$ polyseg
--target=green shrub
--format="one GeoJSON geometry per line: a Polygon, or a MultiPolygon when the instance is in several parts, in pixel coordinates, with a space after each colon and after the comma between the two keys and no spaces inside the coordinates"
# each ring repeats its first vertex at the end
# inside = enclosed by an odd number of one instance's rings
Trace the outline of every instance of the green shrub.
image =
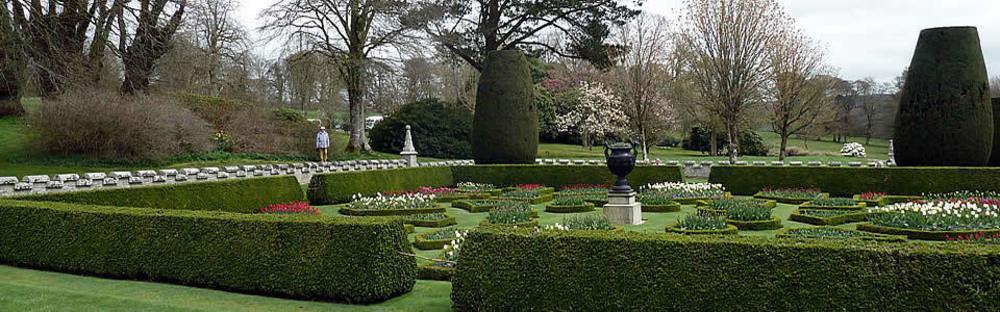
{"type": "Polygon", "coordinates": [[[280,204],[306,200],[302,190],[295,177],[289,176],[271,177],[161,185],[132,188],[98,189],[88,191],[31,195],[17,198],[22,200],[62,202],[109,206],[146,208],[177,210],[197,210],[220,211],[243,213],[256,213],[261,208],[274,204],[280,204]]]}
{"type": "Polygon", "coordinates": [[[789,220],[816,225],[838,225],[842,224],[866,221],[872,214],[866,211],[844,210],[803,209],[797,209],[789,216],[789,220]]]}
{"type": "MultiPolygon", "coordinates": [[[[753,131],[746,131],[739,134],[740,138],[739,154],[746,156],[767,156],[768,148],[761,137],[753,131]]],[[[682,142],[682,147],[687,150],[699,151],[705,153],[710,152],[711,137],[712,131],[708,129],[700,127],[693,127],[687,139],[682,142]]],[[[717,148],[720,152],[724,150],[729,143],[725,134],[720,134],[716,139],[717,148]]]]}
{"type": "Polygon", "coordinates": [[[868,168],[834,167],[764,167],[742,166],[713,166],[709,182],[723,184],[728,191],[741,195],[750,195],[766,187],[817,187],[834,196],[850,196],[867,192],[880,192],[897,195],[919,195],[925,193],[939,193],[963,190],[1000,191],[1000,184],[996,183],[1000,178],[1000,168],[944,167],[917,168],[911,167],[868,168]]]}
{"type": "Polygon", "coordinates": [[[994,128],[988,78],[977,29],[973,27],[946,27],[921,30],[901,94],[894,132],[895,161],[902,166],[982,166],[989,162],[994,140],[994,128]]]}
{"type": "Polygon", "coordinates": [[[387,117],[373,128],[370,132],[371,145],[373,149],[382,152],[397,154],[401,152],[404,144],[405,125],[410,125],[414,146],[421,156],[452,159],[467,159],[472,157],[472,152],[469,140],[472,129],[472,114],[466,109],[447,104],[435,99],[430,99],[404,105],[396,112],[387,117]]]}
{"type": "Polygon", "coordinates": [[[450,167],[419,167],[388,170],[382,170],[343,172],[313,175],[309,185],[308,193],[310,202],[315,205],[323,205],[346,202],[351,200],[352,196],[359,194],[367,196],[382,192],[397,192],[414,190],[422,186],[433,187],[449,186],[454,184],[450,167]]]}
{"type": "Polygon", "coordinates": [[[523,53],[517,50],[489,51],[479,80],[471,141],[474,158],[478,164],[507,164],[516,163],[529,164],[534,162],[537,152],[539,135],[538,112],[533,99],[534,89],[527,61],[523,53]]]}
{"type": "Polygon", "coordinates": [[[1000,97],[995,97],[991,99],[993,114],[994,132],[993,143],[993,147],[990,160],[988,164],[990,166],[1000,166],[1000,97]]]}
{"type": "Polygon", "coordinates": [[[402,222],[393,218],[333,218],[297,215],[241,214],[217,212],[112,207],[48,202],[0,201],[0,262],[40,268],[121,278],[171,282],[179,284],[285,297],[358,303],[379,302],[410,291],[414,284],[416,261],[398,252],[411,252],[402,222]]]}
{"type": "Polygon", "coordinates": [[[988,311],[1000,309],[1000,285],[996,282],[1000,272],[1000,245],[904,243],[887,243],[851,240],[781,240],[759,237],[690,236],[610,231],[544,231],[535,234],[531,229],[490,228],[470,233],[463,247],[462,257],[453,278],[452,299],[456,311],[582,310],[591,311],[716,311],[722,309],[757,311],[988,311]]]}
{"type": "Polygon", "coordinates": [[[808,228],[801,228],[784,230],[776,235],[778,238],[800,238],[823,239],[851,239],[870,240],[893,241],[904,241],[907,239],[902,236],[876,234],[832,227],[810,227],[808,228]]]}
{"type": "MultiPolygon", "coordinates": [[[[484,165],[482,166],[458,166],[452,168],[455,181],[486,183],[497,185],[540,184],[552,187],[558,187],[581,184],[611,184],[615,178],[605,166],[555,166],[533,165],[484,165]]],[[[676,182],[683,181],[683,176],[680,166],[637,166],[629,176],[630,184],[636,189],[643,185],[662,182],[676,182]]]]}

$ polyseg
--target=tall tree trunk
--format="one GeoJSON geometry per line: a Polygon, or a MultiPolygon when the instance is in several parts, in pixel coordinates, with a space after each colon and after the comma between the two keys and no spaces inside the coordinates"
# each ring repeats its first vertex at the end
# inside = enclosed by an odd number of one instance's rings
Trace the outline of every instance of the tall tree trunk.
{"type": "Polygon", "coordinates": [[[370,151],[370,147],[367,141],[366,134],[366,117],[364,101],[364,63],[363,56],[359,53],[352,53],[346,64],[346,84],[347,86],[351,128],[349,142],[346,148],[346,152],[365,152],[370,151]]]}
{"type": "Polygon", "coordinates": [[[582,134],[582,145],[585,149],[590,150],[591,150],[591,145],[589,132],[585,131],[584,131],[580,134],[582,134]]]}
{"type": "Polygon", "coordinates": [[[739,145],[738,128],[735,121],[731,121],[731,122],[727,124],[727,134],[729,141],[729,160],[731,164],[735,163],[737,161],[739,145]]]}
{"type": "Polygon", "coordinates": [[[789,136],[786,131],[782,131],[782,133],[780,133],[780,138],[781,136],[779,151],[779,156],[778,160],[782,162],[785,158],[787,153],[786,148],[787,150],[787,144],[789,136]]]}
{"type": "Polygon", "coordinates": [[[640,130],[640,136],[642,151],[642,155],[643,153],[642,159],[648,161],[649,159],[649,153],[646,134],[644,129],[640,130]]]}
{"type": "Polygon", "coordinates": [[[709,145],[710,151],[709,149],[710,156],[715,156],[719,155],[717,140],[718,142],[718,131],[716,130],[712,130],[710,136],[709,141],[710,139],[709,145]]]}

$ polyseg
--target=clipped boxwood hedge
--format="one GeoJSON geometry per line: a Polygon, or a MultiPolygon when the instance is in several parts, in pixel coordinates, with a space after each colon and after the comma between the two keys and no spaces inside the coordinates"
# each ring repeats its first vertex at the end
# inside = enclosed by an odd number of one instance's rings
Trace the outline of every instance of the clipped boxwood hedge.
{"type": "Polygon", "coordinates": [[[768,220],[750,221],[733,220],[729,219],[725,220],[728,224],[736,226],[740,230],[752,231],[763,230],[773,230],[782,228],[783,226],[780,218],[776,216],[772,216],[772,218],[768,220]]]}
{"type": "Polygon", "coordinates": [[[455,268],[449,268],[440,266],[436,266],[432,264],[426,264],[418,266],[417,271],[417,279],[424,280],[450,281],[455,272],[455,268]]]}
{"type": "Polygon", "coordinates": [[[354,209],[346,207],[341,208],[337,211],[342,215],[355,216],[400,216],[435,213],[442,213],[446,212],[446,208],[438,206],[430,208],[398,209],[354,209]]]}
{"type": "MultiPolygon", "coordinates": [[[[813,215],[802,214],[800,210],[796,209],[789,215],[789,220],[794,221],[816,225],[826,225],[830,226],[858,222],[866,221],[871,214],[865,211],[858,211],[830,217],[824,217],[813,215]]],[[[813,209],[817,211],[822,209],[813,209]]]]}
{"type": "MultiPolygon", "coordinates": [[[[759,191],[758,193],[754,193],[753,197],[757,199],[773,200],[779,203],[799,205],[810,201],[809,199],[795,198],[788,198],[777,196],[773,196],[765,195],[759,191]]],[[[822,193],[816,198],[829,198],[829,193],[822,193]]]]}
{"type": "Polygon", "coordinates": [[[779,240],[762,237],[695,235],[666,235],[653,233],[594,231],[543,231],[535,234],[531,229],[490,228],[472,232],[463,244],[462,258],[453,278],[452,299],[454,309],[460,311],[707,311],[723,309],[749,311],[1000,311],[1000,245],[924,243],[920,242],[892,243],[852,240],[779,240]]]}
{"type": "Polygon", "coordinates": [[[254,178],[234,180],[174,184],[129,188],[99,189],[77,192],[58,193],[31,195],[17,198],[21,200],[75,203],[108,206],[167,209],[221,211],[243,213],[257,213],[259,209],[272,204],[286,203],[306,200],[301,187],[293,176],[254,178]]]}
{"type": "Polygon", "coordinates": [[[544,194],[535,197],[529,198],[523,198],[505,197],[504,198],[502,194],[498,199],[498,200],[527,202],[532,205],[539,204],[551,201],[554,199],[552,194],[544,194]]]}
{"type": "Polygon", "coordinates": [[[484,201],[478,200],[459,200],[451,203],[451,206],[454,208],[463,209],[469,211],[470,213],[474,213],[489,212],[495,205],[480,204],[485,202],[484,201]]]}
{"type": "Polygon", "coordinates": [[[709,182],[723,184],[727,190],[740,195],[749,195],[767,187],[775,188],[788,187],[817,187],[834,196],[849,196],[866,192],[878,192],[901,195],[918,195],[926,193],[941,193],[964,190],[1000,191],[1000,167],[897,167],[875,168],[837,167],[764,167],[742,166],[714,166],[711,171],[709,182]]]}
{"type": "Polygon", "coordinates": [[[595,211],[594,205],[590,203],[586,203],[582,205],[556,205],[550,204],[545,206],[545,212],[552,213],[571,213],[590,212],[595,211]]]}
{"type": "Polygon", "coordinates": [[[405,220],[404,223],[411,224],[417,227],[436,228],[441,228],[457,224],[457,221],[455,217],[448,216],[444,219],[432,220],[405,220]]]}
{"type": "Polygon", "coordinates": [[[161,281],[249,293],[308,299],[361,303],[379,302],[410,291],[413,287],[416,268],[416,260],[398,253],[411,251],[402,222],[393,218],[336,218],[296,215],[248,214],[219,212],[113,207],[51,202],[6,201],[0,201],[0,262],[23,266],[120,278],[161,281]]]}
{"type": "Polygon", "coordinates": [[[738,234],[739,230],[736,226],[729,224],[728,223],[725,229],[715,230],[685,230],[679,229],[675,226],[670,226],[666,228],[666,231],[670,233],[675,233],[687,235],[734,235],[738,234]]]}
{"type": "Polygon", "coordinates": [[[867,201],[861,201],[855,200],[856,204],[852,206],[823,206],[813,205],[812,202],[805,202],[800,205],[799,204],[799,208],[804,209],[827,210],[864,210],[867,206],[867,201]]]}
{"type": "Polygon", "coordinates": [[[909,239],[939,241],[947,241],[948,237],[955,238],[958,236],[965,236],[974,235],[978,233],[983,233],[989,235],[1000,234],[1000,229],[984,230],[969,230],[947,231],[930,231],[914,229],[909,229],[883,226],[867,223],[859,224],[857,229],[861,231],[883,234],[894,235],[900,235],[908,237],[909,239]]]}
{"type": "MultiPolygon", "coordinates": [[[[578,184],[612,184],[614,177],[605,166],[588,165],[584,166],[521,165],[481,165],[479,166],[458,166],[452,168],[455,182],[464,182],[487,183],[497,185],[537,184],[553,187],[559,187],[578,184]]],[[[636,166],[628,178],[633,188],[637,189],[641,186],[652,183],[669,182],[683,182],[682,168],[678,166],[636,166]]]]}
{"type": "Polygon", "coordinates": [[[655,213],[662,213],[677,212],[681,211],[681,204],[678,202],[671,202],[673,203],[662,205],[652,205],[642,204],[641,207],[642,212],[655,213]]]}
{"type": "Polygon", "coordinates": [[[437,187],[450,186],[455,184],[452,178],[451,167],[418,167],[397,169],[330,173],[313,175],[310,182],[308,192],[310,202],[315,205],[324,205],[347,202],[356,194],[361,194],[366,196],[381,192],[397,192],[414,190],[422,186],[431,187],[437,187]]]}

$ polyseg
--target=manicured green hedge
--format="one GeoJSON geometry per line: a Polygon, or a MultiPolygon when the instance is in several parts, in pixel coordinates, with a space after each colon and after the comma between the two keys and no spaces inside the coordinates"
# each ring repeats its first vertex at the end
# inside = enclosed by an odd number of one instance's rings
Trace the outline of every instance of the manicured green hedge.
{"type": "MultiPolygon", "coordinates": [[[[455,182],[466,182],[487,183],[497,185],[538,184],[552,187],[559,187],[577,184],[612,184],[614,177],[605,166],[562,166],[540,165],[483,165],[479,166],[460,166],[452,168],[455,182]]],[[[629,176],[631,186],[636,189],[646,184],[664,182],[676,182],[683,181],[683,175],[680,166],[637,166],[629,176]]]]}
{"type": "Polygon", "coordinates": [[[129,188],[99,189],[89,191],[32,195],[17,198],[22,200],[60,202],[125,207],[188,210],[222,211],[244,213],[254,213],[267,205],[306,200],[301,187],[293,176],[273,177],[162,185],[129,188]]]}
{"type": "Polygon", "coordinates": [[[452,178],[451,167],[419,167],[398,169],[330,173],[314,175],[310,181],[308,194],[311,204],[322,205],[347,202],[356,194],[371,195],[381,192],[394,192],[414,190],[422,186],[435,187],[450,186],[455,184],[452,178]]]}
{"type": "Polygon", "coordinates": [[[866,221],[871,214],[865,211],[860,211],[829,217],[824,217],[813,215],[801,214],[801,210],[797,209],[789,215],[789,220],[816,225],[826,225],[830,226],[858,222],[866,221]]]}
{"type": "Polygon", "coordinates": [[[445,213],[447,208],[439,206],[428,208],[400,209],[354,209],[346,207],[341,208],[337,211],[342,215],[355,216],[400,216],[435,213],[445,213]]]}
{"type": "Polygon", "coordinates": [[[545,212],[552,213],[571,213],[590,212],[595,211],[594,205],[590,203],[586,203],[582,205],[554,205],[550,204],[545,206],[545,212]]]}
{"type": "Polygon", "coordinates": [[[761,230],[773,230],[778,229],[783,227],[780,217],[775,216],[768,220],[750,221],[746,221],[727,219],[726,221],[728,224],[736,226],[740,230],[754,231],[761,230]]]}
{"type": "Polygon", "coordinates": [[[417,273],[417,279],[424,280],[450,281],[455,271],[455,268],[448,268],[439,266],[435,266],[431,264],[426,264],[418,266],[417,273]]]}
{"type": "Polygon", "coordinates": [[[406,238],[402,221],[396,218],[336,218],[295,215],[245,214],[217,212],[114,207],[50,202],[7,201],[0,201],[0,262],[22,266],[121,278],[158,281],[235,291],[287,297],[359,303],[379,302],[410,291],[413,287],[416,268],[415,260],[398,252],[413,252],[406,238]]]}
{"type": "Polygon", "coordinates": [[[855,200],[856,204],[852,206],[825,206],[813,205],[812,202],[806,202],[799,205],[799,208],[803,209],[824,210],[863,210],[868,206],[867,201],[861,201],[855,200]]]}
{"type": "Polygon", "coordinates": [[[849,196],[866,192],[881,192],[900,195],[919,195],[925,193],[938,193],[965,190],[1000,191],[1000,167],[900,167],[878,168],[830,167],[763,167],[741,166],[717,166],[712,168],[709,182],[723,184],[727,190],[740,195],[749,195],[767,187],[817,187],[834,196],[849,196]]]}
{"type": "Polygon", "coordinates": [[[452,304],[457,311],[574,311],[707,311],[730,310],[754,311],[1000,311],[1000,245],[922,243],[918,242],[892,243],[852,240],[779,240],[761,237],[680,235],[628,232],[586,231],[544,231],[534,234],[532,229],[489,228],[471,232],[462,249],[462,257],[453,278],[452,304]]]}
{"type": "Polygon", "coordinates": [[[734,235],[738,234],[739,230],[736,226],[729,224],[728,223],[725,229],[717,230],[681,230],[674,226],[670,226],[665,229],[669,233],[674,233],[688,235],[734,235]]]}
{"type": "Polygon", "coordinates": [[[457,221],[455,217],[449,216],[443,219],[433,220],[404,220],[405,223],[413,225],[417,227],[434,228],[441,228],[457,224],[457,221]]]}
{"type": "Polygon", "coordinates": [[[866,223],[858,225],[858,230],[868,232],[892,235],[900,235],[908,237],[909,239],[922,240],[945,241],[950,237],[955,238],[958,236],[967,236],[974,235],[978,233],[983,233],[989,235],[1000,234],[1000,229],[988,230],[970,230],[948,231],[930,231],[914,229],[896,228],[866,223]]]}
{"type": "Polygon", "coordinates": [[[642,212],[655,213],[660,213],[677,212],[681,211],[681,204],[678,202],[672,202],[674,203],[663,205],[652,205],[642,204],[641,207],[642,212]]]}

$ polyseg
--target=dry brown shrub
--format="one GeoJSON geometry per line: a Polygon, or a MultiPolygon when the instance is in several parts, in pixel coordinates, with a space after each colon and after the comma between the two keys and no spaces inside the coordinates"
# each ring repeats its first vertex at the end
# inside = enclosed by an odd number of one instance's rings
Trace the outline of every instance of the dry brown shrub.
{"type": "Polygon", "coordinates": [[[195,153],[207,151],[213,147],[211,126],[187,109],[181,106],[171,97],[151,95],[135,96],[123,96],[113,92],[90,90],[71,90],[56,98],[44,101],[37,110],[33,110],[29,117],[30,128],[33,133],[33,143],[45,153],[64,156],[84,155],[94,157],[135,161],[140,160],[157,160],[184,153],[195,153]]]}

